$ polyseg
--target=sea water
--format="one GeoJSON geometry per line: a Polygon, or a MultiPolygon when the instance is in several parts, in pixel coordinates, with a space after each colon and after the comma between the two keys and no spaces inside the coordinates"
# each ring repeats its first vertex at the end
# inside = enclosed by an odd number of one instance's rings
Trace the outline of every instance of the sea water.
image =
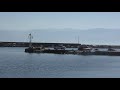
{"type": "Polygon", "coordinates": [[[24,50],[26,48],[20,47],[1,47],[0,50],[0,78],[97,78],[108,78],[110,77],[115,78],[119,77],[120,79],[120,56],[100,56],[90,55],[86,56],[82,55],[78,55],[60,54],[50,54],[32,53],[25,53],[24,50]]]}

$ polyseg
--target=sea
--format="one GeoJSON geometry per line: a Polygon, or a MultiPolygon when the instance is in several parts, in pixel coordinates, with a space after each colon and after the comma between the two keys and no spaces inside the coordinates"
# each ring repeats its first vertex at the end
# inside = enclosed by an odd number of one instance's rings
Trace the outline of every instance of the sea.
{"type": "Polygon", "coordinates": [[[61,54],[51,54],[43,53],[45,54],[39,53],[24,53],[25,47],[0,47],[0,78],[120,78],[120,56],[107,56],[83,55],[79,55],[61,54]]]}

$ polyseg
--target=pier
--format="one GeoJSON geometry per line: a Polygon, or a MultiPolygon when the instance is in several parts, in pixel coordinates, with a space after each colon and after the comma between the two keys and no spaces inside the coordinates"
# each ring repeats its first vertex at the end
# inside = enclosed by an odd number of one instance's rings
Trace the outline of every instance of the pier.
{"type": "Polygon", "coordinates": [[[93,52],[86,51],[72,50],[31,50],[33,49],[29,50],[26,49],[25,52],[30,53],[47,53],[60,54],[67,54],[80,55],[102,55],[115,56],[120,56],[120,51],[91,51],[93,52]]]}
{"type": "MultiPolygon", "coordinates": [[[[33,37],[30,33],[29,35],[30,40],[29,43],[29,47],[25,49],[25,52],[30,53],[47,53],[62,54],[73,54],[77,55],[75,54],[82,55],[105,55],[116,56],[120,56],[120,51],[117,51],[110,46],[106,47],[109,49],[106,51],[99,51],[98,48],[96,48],[92,46],[78,44],[75,48],[78,48],[76,50],[72,49],[73,50],[68,49],[70,50],[66,49],[69,47],[67,47],[63,44],[52,45],[51,47],[40,46],[38,47],[33,46],[32,39],[33,37]]],[[[72,46],[70,45],[69,44],[70,47],[69,48],[72,46]]]]}
{"type": "MultiPolygon", "coordinates": [[[[41,42],[32,42],[32,45],[35,47],[43,46],[46,47],[52,47],[56,45],[61,45],[61,44],[68,48],[76,48],[80,45],[84,45],[89,46],[95,48],[108,48],[110,46],[113,48],[114,48],[118,49],[116,48],[120,49],[120,45],[98,45],[85,44],[71,43],[51,43],[47,42],[49,43],[45,42],[47,43],[41,42]]],[[[0,45],[0,47],[29,47],[29,42],[4,42],[6,41],[2,42],[1,40],[0,45]]]]}
{"type": "Polygon", "coordinates": [[[30,41],[28,42],[0,42],[0,47],[29,47],[25,49],[25,52],[28,53],[47,53],[62,54],[72,54],[77,55],[75,54],[80,55],[105,55],[116,56],[120,56],[120,50],[118,51],[114,49],[120,49],[120,46],[114,45],[88,45],[76,43],[46,43],[32,42],[32,38],[33,38],[31,34],[29,34],[29,37],[30,41]],[[99,51],[99,47],[100,48],[109,49],[105,51],[99,51]],[[75,50],[71,48],[76,48],[76,50],[75,50]],[[68,49],[69,47],[69,51],[68,49]],[[52,48],[54,49],[51,49],[52,48]]]}

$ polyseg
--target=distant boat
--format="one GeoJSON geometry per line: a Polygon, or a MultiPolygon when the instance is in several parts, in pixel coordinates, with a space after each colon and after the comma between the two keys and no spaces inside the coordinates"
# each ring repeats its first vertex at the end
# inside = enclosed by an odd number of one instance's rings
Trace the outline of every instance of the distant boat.
{"type": "Polygon", "coordinates": [[[108,51],[117,51],[111,48],[109,48],[108,51]]]}
{"type": "Polygon", "coordinates": [[[82,51],[86,50],[84,51],[88,51],[92,50],[92,48],[85,45],[81,45],[78,49],[78,50],[82,51]]]}
{"type": "Polygon", "coordinates": [[[66,47],[62,45],[58,45],[60,46],[54,46],[55,51],[56,50],[61,49],[61,50],[65,50],[66,47]]]}
{"type": "Polygon", "coordinates": [[[113,49],[112,49],[109,45],[108,50],[109,51],[117,51],[113,49]]]}
{"type": "Polygon", "coordinates": [[[93,50],[98,51],[98,49],[96,48],[93,50]]]}

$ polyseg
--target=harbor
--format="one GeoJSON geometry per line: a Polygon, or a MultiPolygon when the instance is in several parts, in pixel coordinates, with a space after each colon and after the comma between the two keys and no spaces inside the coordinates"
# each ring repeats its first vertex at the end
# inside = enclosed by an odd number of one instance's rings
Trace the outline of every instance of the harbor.
{"type": "Polygon", "coordinates": [[[120,13],[102,12],[98,13],[90,12],[76,12],[59,12],[61,13],[55,12],[34,12],[19,12],[21,13],[13,12],[9,13],[5,12],[0,12],[0,21],[1,25],[0,30],[0,78],[120,78],[120,21],[120,13]]]}
{"type": "Polygon", "coordinates": [[[108,50],[104,51],[100,51],[98,50],[96,51],[95,49],[91,51],[90,49],[90,51],[86,50],[62,50],[48,49],[40,49],[42,50],[34,49],[30,49],[28,48],[24,50],[26,51],[24,52],[29,53],[47,53],[60,54],[67,54],[80,55],[103,55],[116,56],[120,56],[120,51],[106,51],[108,50]]]}
{"type": "Polygon", "coordinates": [[[56,45],[55,45],[51,47],[46,47],[42,45],[37,47],[33,46],[32,43],[32,36],[33,35],[29,34],[30,41],[29,42],[29,47],[25,49],[25,52],[28,53],[47,53],[62,54],[67,54],[82,55],[103,55],[116,56],[120,56],[120,50],[112,48],[113,47],[109,46],[106,48],[105,49],[107,50],[101,50],[98,48],[96,48],[92,46],[78,44],[77,46],[78,47],[74,49],[72,48],[65,48],[67,47],[62,44],[56,45]]]}

